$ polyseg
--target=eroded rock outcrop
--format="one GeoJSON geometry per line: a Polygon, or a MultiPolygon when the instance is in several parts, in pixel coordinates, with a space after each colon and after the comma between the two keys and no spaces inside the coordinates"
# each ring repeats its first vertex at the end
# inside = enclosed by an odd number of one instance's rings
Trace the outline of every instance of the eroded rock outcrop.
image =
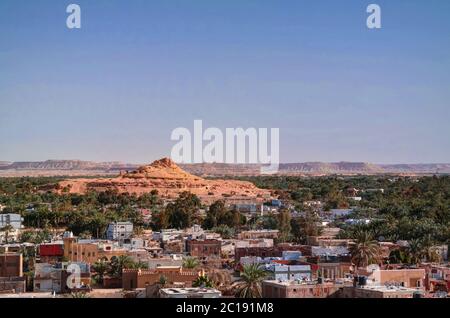
{"type": "Polygon", "coordinates": [[[152,164],[140,167],[134,171],[121,173],[118,177],[112,178],[82,179],[71,179],[60,182],[57,192],[67,191],[70,193],[84,194],[90,191],[101,191],[114,190],[120,193],[127,193],[139,195],[157,190],[160,196],[167,198],[176,198],[181,192],[188,191],[197,195],[203,202],[208,203],[221,199],[229,201],[245,201],[249,200],[262,201],[270,197],[270,191],[260,189],[250,182],[231,180],[209,180],[187,173],[176,164],[170,158],[163,158],[152,163],[152,164]]]}

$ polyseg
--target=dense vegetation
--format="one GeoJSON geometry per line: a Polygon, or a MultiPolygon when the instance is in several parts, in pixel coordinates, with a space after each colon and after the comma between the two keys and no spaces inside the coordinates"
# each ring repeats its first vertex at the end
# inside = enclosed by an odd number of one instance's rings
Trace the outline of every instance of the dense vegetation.
{"type": "Polygon", "coordinates": [[[302,178],[298,177],[252,177],[244,179],[253,182],[260,187],[274,190],[282,198],[290,202],[300,210],[304,210],[303,201],[312,200],[321,200],[324,204],[324,209],[355,207],[355,211],[351,217],[356,218],[369,218],[373,221],[367,225],[347,225],[339,221],[335,224],[342,228],[341,237],[355,238],[358,231],[365,230],[370,231],[376,239],[393,241],[400,240],[428,239],[435,243],[448,243],[450,239],[450,176],[430,176],[418,178],[406,177],[375,176],[302,178]],[[361,190],[374,189],[384,189],[384,192],[378,191],[360,191],[357,195],[362,197],[362,201],[354,201],[348,198],[347,190],[354,188],[361,190]]]}
{"type": "MultiPolygon", "coordinates": [[[[2,213],[18,213],[24,217],[24,226],[43,229],[58,228],[65,228],[81,236],[103,237],[108,224],[112,221],[123,221],[130,220],[138,229],[145,226],[142,216],[138,208],[158,208],[160,204],[157,193],[153,192],[140,197],[124,194],[119,194],[112,191],[98,193],[92,192],[85,195],[67,194],[58,195],[50,191],[42,191],[41,189],[58,182],[60,178],[41,178],[6,178],[0,179],[0,204],[6,206],[2,213]]],[[[26,234],[27,238],[32,234],[26,234]]]]}
{"type": "Polygon", "coordinates": [[[335,177],[336,176],[311,178],[266,176],[241,178],[255,183],[258,187],[270,189],[285,202],[291,204],[295,210],[304,212],[300,217],[292,217],[286,209],[277,215],[268,215],[247,220],[237,211],[228,209],[221,201],[216,202],[207,210],[196,196],[185,192],[176,200],[165,205],[155,191],[140,197],[110,191],[102,193],[89,193],[85,195],[65,194],[59,195],[42,189],[58,182],[61,178],[0,178],[0,204],[6,206],[2,213],[19,213],[24,217],[25,226],[44,229],[36,234],[30,233],[24,235],[24,240],[41,240],[46,238],[48,228],[66,228],[78,235],[103,237],[108,223],[112,221],[130,220],[139,229],[149,227],[157,230],[163,228],[182,228],[201,223],[206,228],[215,230],[230,238],[238,229],[255,228],[279,229],[282,234],[281,240],[304,242],[307,235],[318,235],[321,229],[317,225],[318,218],[316,213],[302,204],[306,200],[321,200],[324,204],[324,209],[355,207],[353,218],[371,218],[371,223],[364,225],[349,225],[337,220],[334,225],[341,227],[340,237],[355,238],[361,230],[370,232],[372,237],[377,240],[426,240],[433,243],[448,243],[450,239],[450,176],[413,178],[381,176],[335,177]],[[141,208],[150,209],[154,215],[151,223],[145,223],[140,212],[141,208]],[[359,189],[358,196],[362,197],[361,202],[349,199],[348,190],[354,188],[359,189]],[[368,189],[384,189],[384,191],[363,191],[368,189]]]}

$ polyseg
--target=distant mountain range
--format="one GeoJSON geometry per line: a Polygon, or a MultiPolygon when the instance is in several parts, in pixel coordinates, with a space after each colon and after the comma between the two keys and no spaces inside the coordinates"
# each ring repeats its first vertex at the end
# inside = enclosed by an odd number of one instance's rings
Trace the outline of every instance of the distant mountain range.
{"type": "MultiPolygon", "coordinates": [[[[340,162],[334,163],[312,162],[306,162],[304,163],[290,163],[280,164],[279,170],[279,174],[284,175],[328,175],[332,174],[349,175],[364,174],[368,175],[385,174],[404,174],[408,175],[425,174],[450,174],[450,163],[436,164],[377,164],[357,162],[340,162]]],[[[76,160],[49,160],[37,162],[10,162],[0,161],[0,176],[71,175],[114,175],[123,172],[135,170],[142,165],[117,162],[96,162],[76,160]]],[[[208,164],[184,164],[178,165],[183,169],[192,174],[206,176],[237,176],[256,175],[260,174],[260,165],[242,164],[226,164],[218,163],[208,164]]]]}
{"type": "Polygon", "coordinates": [[[0,170],[69,170],[96,170],[103,171],[114,170],[116,171],[129,169],[133,169],[137,167],[137,165],[128,164],[119,162],[96,162],[76,160],[46,160],[48,161],[26,162],[8,162],[0,161],[0,170]]]}

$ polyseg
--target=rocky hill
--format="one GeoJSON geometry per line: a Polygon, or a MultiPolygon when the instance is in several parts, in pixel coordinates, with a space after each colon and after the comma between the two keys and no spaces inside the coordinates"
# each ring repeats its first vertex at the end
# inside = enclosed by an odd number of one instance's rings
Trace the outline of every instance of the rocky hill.
{"type": "Polygon", "coordinates": [[[110,190],[125,193],[140,195],[151,192],[153,190],[157,190],[160,196],[171,199],[177,197],[181,192],[188,191],[197,195],[203,202],[208,203],[221,199],[229,201],[240,202],[251,200],[262,201],[271,197],[269,191],[260,189],[249,182],[230,180],[208,180],[198,176],[193,175],[184,171],[170,159],[165,158],[156,161],[149,165],[142,166],[131,172],[122,172],[119,176],[112,178],[104,178],[70,179],[60,182],[55,190],[60,193],[65,192],[82,194],[92,191],[100,192],[110,190]]]}

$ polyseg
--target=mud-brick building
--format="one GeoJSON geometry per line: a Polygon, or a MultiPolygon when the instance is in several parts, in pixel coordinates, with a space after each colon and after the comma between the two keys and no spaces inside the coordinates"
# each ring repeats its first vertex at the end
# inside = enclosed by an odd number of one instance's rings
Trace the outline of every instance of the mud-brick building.
{"type": "Polygon", "coordinates": [[[196,271],[185,271],[179,266],[168,266],[166,267],[158,267],[153,270],[129,269],[124,269],[122,273],[122,288],[126,290],[130,290],[138,288],[144,288],[159,283],[163,279],[165,280],[166,284],[183,283],[187,286],[191,286],[193,281],[203,274],[196,271]]]}
{"type": "Polygon", "coordinates": [[[219,258],[221,253],[221,240],[211,239],[199,240],[195,239],[193,240],[187,240],[186,245],[187,252],[193,257],[204,258],[219,258]]]}

